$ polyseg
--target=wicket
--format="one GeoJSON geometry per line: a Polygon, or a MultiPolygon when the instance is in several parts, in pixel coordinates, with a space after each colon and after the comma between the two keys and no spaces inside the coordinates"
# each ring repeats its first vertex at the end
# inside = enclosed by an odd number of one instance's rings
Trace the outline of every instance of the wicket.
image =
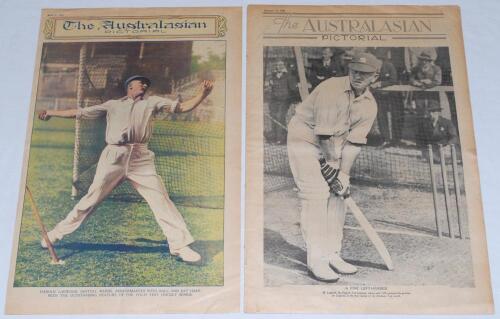
{"type": "Polygon", "coordinates": [[[434,212],[435,216],[436,228],[438,237],[442,238],[442,234],[441,227],[438,214],[437,201],[437,188],[435,180],[435,174],[433,162],[433,150],[432,145],[428,145],[429,163],[430,171],[431,183],[433,195],[434,212]]]}
{"type": "Polygon", "coordinates": [[[463,224],[461,204],[461,196],[458,171],[457,157],[455,145],[451,145],[452,162],[453,174],[455,193],[456,204],[457,208],[457,212],[459,237],[462,239],[465,239],[465,234],[463,233],[464,229],[463,224]]]}
{"type": "Polygon", "coordinates": [[[439,153],[440,157],[441,169],[443,184],[445,199],[446,216],[447,220],[448,227],[449,233],[450,238],[454,238],[453,228],[452,228],[450,216],[450,197],[448,183],[447,171],[444,153],[443,145],[439,144],[439,153]]]}
{"type": "MultiPolygon", "coordinates": [[[[451,216],[452,212],[451,204],[450,191],[445,153],[445,149],[442,144],[438,145],[441,174],[444,195],[446,219],[450,238],[455,238],[453,223],[451,216]]],[[[464,228],[462,216],[461,199],[461,194],[456,149],[455,145],[450,145],[451,151],[451,158],[453,178],[453,186],[457,210],[458,232],[458,237],[461,239],[465,239],[464,228]]],[[[433,145],[428,145],[428,149],[430,173],[430,177],[433,196],[433,200],[436,226],[437,236],[441,238],[442,234],[440,219],[440,215],[438,207],[438,190],[436,180],[436,174],[434,166],[433,145]]]]}

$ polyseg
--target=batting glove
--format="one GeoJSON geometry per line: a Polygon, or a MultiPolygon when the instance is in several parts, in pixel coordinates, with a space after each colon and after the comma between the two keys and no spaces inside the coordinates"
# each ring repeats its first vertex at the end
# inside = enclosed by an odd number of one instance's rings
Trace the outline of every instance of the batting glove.
{"type": "Polygon", "coordinates": [[[337,176],[330,186],[331,191],[336,194],[340,196],[343,196],[348,194],[349,193],[350,183],[350,176],[339,170],[339,172],[337,176]]]}
{"type": "Polygon", "coordinates": [[[319,162],[320,162],[321,171],[322,175],[327,183],[330,187],[337,177],[339,170],[332,167],[324,158],[320,158],[319,162]]]}

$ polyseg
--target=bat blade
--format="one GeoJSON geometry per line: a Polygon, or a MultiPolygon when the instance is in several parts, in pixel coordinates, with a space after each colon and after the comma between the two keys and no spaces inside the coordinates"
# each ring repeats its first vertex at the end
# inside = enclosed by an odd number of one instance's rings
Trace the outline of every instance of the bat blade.
{"type": "Polygon", "coordinates": [[[345,203],[349,208],[360,225],[370,240],[373,244],[386,265],[388,270],[393,270],[394,266],[390,255],[382,240],[366,218],[363,213],[351,197],[345,198],[345,203]]]}
{"type": "Polygon", "coordinates": [[[33,214],[38,225],[39,225],[43,240],[47,243],[47,247],[49,251],[51,258],[51,264],[56,265],[60,265],[65,263],[60,259],[58,257],[49,238],[45,227],[41,219],[41,218],[40,214],[36,205],[32,194],[28,186],[26,184],[26,189],[32,208],[33,214]]]}

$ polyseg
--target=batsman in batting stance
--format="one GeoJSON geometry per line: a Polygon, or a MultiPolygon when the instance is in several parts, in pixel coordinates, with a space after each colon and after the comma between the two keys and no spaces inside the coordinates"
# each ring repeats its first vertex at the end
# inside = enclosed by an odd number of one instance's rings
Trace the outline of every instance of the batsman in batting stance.
{"type": "MultiPolygon", "coordinates": [[[[107,121],[106,132],[106,146],[100,155],[94,179],[86,195],[82,197],[67,216],[48,233],[48,239],[53,243],[72,233],[94,212],[97,207],[115,187],[125,180],[129,181],[142,197],[146,200],[154,214],[156,220],[167,239],[171,254],[188,263],[199,263],[202,257],[188,246],[194,241],[189,231],[182,216],[169,197],[161,178],[157,173],[154,161],[154,153],[148,149],[148,143],[152,134],[152,121],[155,113],[162,111],[176,113],[192,111],[211,93],[213,86],[213,81],[203,81],[199,93],[191,99],[184,102],[175,101],[164,97],[145,95],[152,82],[147,77],[136,75],[125,80],[126,96],[117,100],[110,100],[102,104],[89,107],[64,110],[46,110],[39,113],[39,118],[46,121],[52,117],[94,119],[105,116],[107,121]]],[[[47,244],[43,238],[41,242],[42,247],[47,248],[47,244]]]]}
{"type": "Polygon", "coordinates": [[[349,194],[350,182],[350,170],[362,147],[366,143],[368,134],[376,117],[377,111],[377,104],[368,87],[377,80],[382,62],[369,53],[357,53],[349,65],[349,76],[331,78],[319,84],[297,109],[288,126],[288,150],[290,166],[298,189],[301,206],[301,228],[307,251],[307,264],[310,274],[319,281],[336,282],[341,274],[352,274],[357,272],[357,268],[343,260],[340,255],[346,209],[343,197],[349,194]]]}

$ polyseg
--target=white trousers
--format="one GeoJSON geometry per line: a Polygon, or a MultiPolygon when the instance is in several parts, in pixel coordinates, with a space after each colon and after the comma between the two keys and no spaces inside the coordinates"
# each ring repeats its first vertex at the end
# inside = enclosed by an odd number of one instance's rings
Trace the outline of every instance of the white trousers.
{"type": "Polygon", "coordinates": [[[327,264],[331,255],[340,253],[344,227],[346,210],[345,204],[342,198],[331,193],[329,188],[321,173],[319,161],[321,150],[319,144],[311,138],[312,133],[307,125],[295,117],[289,124],[287,141],[289,161],[295,182],[299,190],[299,195],[301,206],[301,228],[307,250],[307,265],[313,269],[320,263],[327,264]]]}
{"type": "Polygon", "coordinates": [[[154,214],[156,220],[167,239],[170,249],[179,249],[188,245],[194,241],[181,215],[169,197],[160,176],[156,172],[154,161],[154,153],[147,149],[147,144],[129,144],[125,145],[107,145],[100,156],[94,179],[86,195],[82,197],[65,219],[58,223],[53,231],[56,236],[60,238],[75,231],[82,223],[110,193],[115,187],[125,180],[129,180],[133,186],[149,205],[154,214]]]}

